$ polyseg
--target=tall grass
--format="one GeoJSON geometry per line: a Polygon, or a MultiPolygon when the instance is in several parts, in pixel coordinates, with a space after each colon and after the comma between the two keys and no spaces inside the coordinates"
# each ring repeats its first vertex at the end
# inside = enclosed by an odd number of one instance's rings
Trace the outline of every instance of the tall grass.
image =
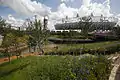
{"type": "Polygon", "coordinates": [[[14,61],[12,63],[8,64],[7,64],[0,66],[0,72],[1,72],[0,76],[0,80],[107,80],[111,69],[111,65],[110,61],[105,58],[106,57],[100,56],[83,55],[83,56],[49,56],[44,56],[38,57],[40,56],[32,57],[27,57],[27,58],[14,61]],[[25,66],[23,65],[28,64],[25,66]]]}

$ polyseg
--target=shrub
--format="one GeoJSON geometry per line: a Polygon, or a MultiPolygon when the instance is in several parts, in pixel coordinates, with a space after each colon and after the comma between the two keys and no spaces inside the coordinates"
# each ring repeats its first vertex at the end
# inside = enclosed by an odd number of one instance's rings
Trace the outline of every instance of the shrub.
{"type": "MultiPolygon", "coordinates": [[[[91,49],[93,48],[89,49],[91,48],[83,48],[85,49],[81,48],[77,47],[76,49],[75,47],[69,48],[70,47],[67,48],[59,49],[55,51],[45,53],[45,55],[77,55],[89,53],[90,54],[106,54],[104,55],[108,54],[112,54],[116,52],[119,52],[120,50],[120,44],[118,43],[113,44],[108,46],[103,47],[105,46],[98,48],[94,49],[96,48],[91,49]]],[[[66,47],[67,47],[67,46],[66,45],[66,47]]]]}
{"type": "MultiPolygon", "coordinates": [[[[0,80],[107,80],[110,73],[111,67],[111,62],[104,57],[102,56],[82,55],[84,56],[48,56],[34,57],[30,57],[26,60],[24,59],[20,64],[24,64],[28,61],[31,63],[26,67],[21,68],[23,69],[19,69],[16,71],[11,73],[7,76],[2,77],[2,79],[0,76],[0,80]]],[[[20,63],[14,63],[11,65],[16,65],[20,63]]],[[[7,66],[3,66],[1,67],[6,67],[10,65],[5,65],[7,66]]]]}

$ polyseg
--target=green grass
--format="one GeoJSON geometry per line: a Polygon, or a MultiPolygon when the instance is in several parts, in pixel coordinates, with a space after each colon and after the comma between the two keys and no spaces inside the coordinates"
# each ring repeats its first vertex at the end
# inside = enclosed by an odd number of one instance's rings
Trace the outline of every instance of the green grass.
{"type": "Polygon", "coordinates": [[[106,80],[108,78],[110,71],[110,63],[107,59],[103,57],[91,56],[90,55],[88,56],[83,55],[83,56],[49,56],[40,56],[42,57],[37,56],[29,57],[17,60],[15,60],[10,63],[5,63],[1,65],[0,66],[0,80],[78,80],[83,79],[92,80],[106,80]],[[98,61],[99,59],[99,63],[98,61]],[[100,75],[97,75],[98,74],[100,75]]]}
{"type": "Polygon", "coordinates": [[[3,58],[4,56],[0,51],[0,58],[3,58]]]}
{"type": "Polygon", "coordinates": [[[63,35],[53,35],[49,38],[56,38],[69,39],[85,39],[85,37],[81,35],[72,35],[74,36],[65,35],[67,36],[63,35]]]}
{"type": "Polygon", "coordinates": [[[2,43],[2,42],[1,38],[0,41],[0,47],[2,43]]]}
{"type": "MultiPolygon", "coordinates": [[[[59,52],[60,51],[65,52],[69,51],[71,49],[78,49],[83,48],[83,44],[57,44],[58,48],[59,49],[50,49],[49,51],[49,49],[44,52],[56,52],[54,51],[59,52]]],[[[109,45],[117,43],[119,41],[108,41],[104,42],[100,42],[92,43],[88,43],[84,44],[85,48],[88,49],[94,49],[103,48],[109,45]]]]}

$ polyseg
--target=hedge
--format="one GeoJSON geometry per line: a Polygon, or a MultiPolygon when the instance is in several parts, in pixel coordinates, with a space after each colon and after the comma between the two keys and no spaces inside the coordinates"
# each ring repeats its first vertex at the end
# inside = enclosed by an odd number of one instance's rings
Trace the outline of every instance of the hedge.
{"type": "Polygon", "coordinates": [[[77,55],[89,53],[90,54],[111,54],[117,52],[119,52],[120,50],[120,44],[116,43],[118,44],[111,45],[106,47],[94,49],[90,49],[84,48],[85,49],[80,48],[76,49],[71,49],[67,51],[63,52],[61,49],[61,51],[57,51],[49,52],[45,53],[45,55],[77,55]]]}

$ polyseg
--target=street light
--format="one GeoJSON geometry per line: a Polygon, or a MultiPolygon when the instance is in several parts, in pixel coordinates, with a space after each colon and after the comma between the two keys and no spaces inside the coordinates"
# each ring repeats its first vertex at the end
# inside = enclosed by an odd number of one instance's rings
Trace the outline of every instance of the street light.
{"type": "Polygon", "coordinates": [[[44,28],[42,29],[47,30],[48,30],[47,26],[48,22],[48,16],[44,16],[44,28]]]}

